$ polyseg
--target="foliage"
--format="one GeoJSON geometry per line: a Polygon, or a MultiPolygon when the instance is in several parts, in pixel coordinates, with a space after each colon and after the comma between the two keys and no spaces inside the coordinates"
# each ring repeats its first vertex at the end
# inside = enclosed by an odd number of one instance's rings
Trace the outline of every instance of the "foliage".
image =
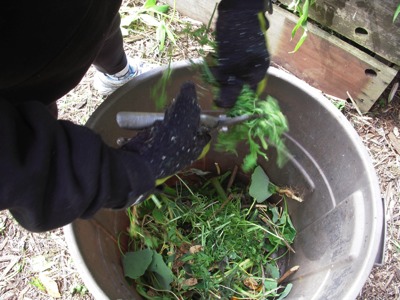
{"type": "Polygon", "coordinates": [[[155,28],[155,38],[158,44],[158,49],[160,52],[164,50],[167,39],[175,45],[176,41],[175,35],[169,25],[170,21],[174,18],[167,14],[170,8],[169,5],[157,5],[157,0],[147,0],[141,8],[134,7],[124,12],[121,22],[123,33],[126,31],[134,31],[141,23],[147,26],[155,28]]]}
{"type": "Polygon", "coordinates": [[[78,285],[77,285],[71,289],[71,293],[72,295],[76,295],[83,296],[88,293],[88,288],[87,290],[86,286],[80,284],[78,285]]]}
{"type": "Polygon", "coordinates": [[[291,4],[287,8],[294,11],[298,13],[299,15],[299,19],[296,24],[292,31],[291,35],[292,39],[294,38],[297,32],[300,28],[300,26],[303,30],[303,33],[296,45],[294,49],[291,53],[293,53],[297,51],[301,46],[307,38],[308,34],[308,20],[309,10],[310,6],[314,4],[316,0],[293,0],[291,4]]]}
{"type": "MultiPolygon", "coordinates": [[[[189,36],[200,46],[195,48],[198,53],[198,57],[206,57],[208,51],[214,52],[216,47],[214,32],[210,29],[212,20],[216,10],[216,5],[215,8],[208,24],[199,27],[195,27],[189,22],[184,23],[185,26],[182,32],[182,34],[189,36]]],[[[157,110],[161,110],[166,107],[167,101],[167,95],[166,90],[169,83],[170,85],[170,79],[172,72],[171,64],[172,58],[172,52],[169,55],[170,60],[168,66],[164,72],[162,76],[158,81],[154,87],[151,92],[152,99],[155,101],[157,110]]],[[[212,77],[211,71],[208,75],[212,77]]],[[[205,67],[205,63],[203,67],[205,67]]]]}
{"type": "Polygon", "coordinates": [[[29,283],[33,286],[42,291],[46,291],[46,290],[45,286],[41,283],[40,279],[36,278],[33,278],[29,283]]]}
{"type": "Polygon", "coordinates": [[[263,202],[271,196],[276,192],[275,186],[273,186],[270,182],[268,177],[265,173],[262,168],[258,166],[259,167],[256,167],[252,175],[252,183],[249,189],[249,193],[251,197],[259,203],[263,202]]]}
{"type": "Polygon", "coordinates": [[[400,13],[400,4],[398,5],[393,17],[393,21],[394,23],[400,13]]]}
{"type": "MultiPolygon", "coordinates": [[[[286,205],[280,206],[257,202],[246,192],[246,186],[235,184],[229,197],[220,194],[225,192],[222,186],[231,174],[227,173],[221,176],[209,179],[198,177],[187,182],[178,180],[175,188],[165,187],[164,193],[159,196],[162,205],[158,208],[153,201],[147,201],[130,210],[131,226],[129,232],[132,237],[130,246],[132,251],[125,254],[123,261],[126,276],[135,280],[138,293],[147,299],[209,299],[233,299],[237,298],[256,299],[282,299],[290,292],[291,284],[284,286],[277,283],[280,276],[278,261],[288,250],[287,245],[293,242],[296,232],[290,220],[286,205]],[[153,256],[158,256],[158,270],[149,268],[153,256]]],[[[253,176],[250,189],[256,190],[270,185],[269,179],[261,168],[256,168],[258,175],[253,176]]]]}
{"type": "Polygon", "coordinates": [[[149,275],[154,277],[154,287],[165,290],[169,289],[170,285],[173,280],[173,275],[171,271],[167,266],[163,260],[162,256],[155,251],[149,249],[146,249],[127,253],[123,258],[123,264],[125,276],[134,279],[138,279],[148,273],[149,275]]]}
{"type": "Polygon", "coordinates": [[[216,149],[222,151],[227,151],[232,153],[236,153],[238,143],[242,141],[249,145],[249,153],[245,156],[243,164],[243,171],[251,171],[257,164],[257,160],[259,156],[265,159],[268,159],[266,152],[269,148],[268,144],[272,144],[277,150],[277,162],[278,166],[283,166],[287,158],[287,150],[284,144],[283,136],[288,130],[287,120],[281,111],[277,102],[273,97],[269,96],[264,100],[259,99],[255,92],[246,85],[237,100],[235,106],[228,112],[228,116],[233,117],[247,114],[250,115],[257,115],[258,117],[233,126],[226,132],[221,132],[218,136],[218,140],[216,144],[216,149]]]}
{"type": "Polygon", "coordinates": [[[167,86],[170,82],[170,78],[172,74],[173,69],[172,71],[171,65],[172,57],[171,55],[170,58],[169,63],[167,67],[164,71],[161,77],[154,86],[151,91],[151,96],[153,100],[154,98],[155,105],[157,110],[161,110],[164,109],[167,103],[167,86]]]}
{"type": "Polygon", "coordinates": [[[217,7],[218,3],[216,3],[214,9],[207,25],[204,24],[198,28],[193,28],[191,24],[186,24],[186,27],[183,32],[188,35],[196,41],[200,47],[196,49],[198,50],[199,57],[203,57],[207,56],[206,51],[216,52],[217,46],[215,39],[215,32],[211,30],[211,24],[215,14],[217,7]]]}
{"type": "Polygon", "coordinates": [[[341,99],[337,98],[329,98],[329,99],[332,103],[338,110],[343,111],[346,105],[346,100],[341,99]]]}

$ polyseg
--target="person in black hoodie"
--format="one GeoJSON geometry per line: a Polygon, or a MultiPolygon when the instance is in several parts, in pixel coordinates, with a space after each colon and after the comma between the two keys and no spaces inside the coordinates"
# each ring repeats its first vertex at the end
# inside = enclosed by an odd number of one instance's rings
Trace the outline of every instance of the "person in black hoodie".
{"type": "MultiPolygon", "coordinates": [[[[17,1],[5,1],[0,4],[0,34],[2,41],[0,49],[0,210],[8,209],[18,222],[28,230],[37,232],[49,230],[65,225],[78,218],[89,218],[102,208],[119,209],[140,203],[154,190],[156,183],[186,167],[196,160],[209,142],[210,137],[198,130],[200,125],[200,109],[196,100],[196,92],[192,83],[184,84],[174,103],[167,109],[164,121],[156,123],[153,128],[140,133],[121,149],[115,149],[106,145],[99,136],[88,128],[55,118],[49,109],[55,102],[78,84],[92,63],[104,74],[119,74],[128,64],[122,45],[122,38],[119,31],[119,8],[122,0],[49,0],[35,1],[21,0],[17,1]],[[182,147],[189,150],[184,153],[179,152],[182,147]]],[[[221,86],[220,93],[216,103],[222,107],[231,107],[244,83],[255,87],[264,77],[269,64],[269,56],[265,45],[263,25],[267,24],[263,13],[265,0],[248,0],[245,6],[240,0],[222,0],[219,6],[219,17],[217,23],[217,41],[220,61],[214,71],[221,86]]]]}

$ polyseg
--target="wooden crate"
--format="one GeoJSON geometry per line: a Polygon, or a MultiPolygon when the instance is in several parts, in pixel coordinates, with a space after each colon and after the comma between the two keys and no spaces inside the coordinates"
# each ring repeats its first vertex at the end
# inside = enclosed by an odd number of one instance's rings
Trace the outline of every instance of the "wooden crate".
{"type": "MultiPolygon", "coordinates": [[[[394,13],[397,7],[400,2],[396,0],[382,0],[378,1],[368,0],[316,0],[315,5],[310,7],[309,18],[343,36],[376,54],[397,65],[400,66],[400,38],[399,34],[400,30],[400,17],[396,22],[392,22],[394,13]]],[[[293,0],[278,0],[284,4],[289,5],[293,0]]]]}
{"type": "MultiPolygon", "coordinates": [[[[267,15],[271,25],[268,33],[269,45],[272,61],[323,92],[339,98],[347,99],[350,94],[362,112],[367,112],[391,82],[397,73],[397,65],[391,66],[334,35],[330,34],[314,25],[309,24],[309,37],[297,53],[290,53],[295,47],[298,37],[291,41],[291,31],[298,18],[293,14],[274,5],[274,11],[272,15],[267,15]]],[[[218,0],[188,0],[182,1],[166,0],[171,5],[176,4],[176,9],[184,15],[207,24],[218,0]]],[[[379,43],[379,49],[389,49],[387,50],[379,50],[379,56],[390,58],[393,63],[400,61],[398,52],[390,51],[391,46],[383,47],[383,43],[379,43]]],[[[364,28],[369,32],[368,36],[375,36],[370,20],[367,20],[364,28]]],[[[390,35],[393,40],[385,44],[392,45],[400,44],[398,36],[390,35]]],[[[371,7],[370,1],[355,1],[360,4],[362,2],[368,3],[364,7],[371,7]]],[[[381,26],[380,33],[387,25],[387,20],[381,26]]],[[[374,37],[369,43],[376,44],[378,40],[374,37]]],[[[338,0],[329,2],[353,2],[350,0],[342,1],[338,0]]],[[[320,4],[330,1],[317,0],[320,4]]],[[[361,23],[355,23],[352,25],[359,27],[361,23]]],[[[370,49],[378,49],[378,45],[374,47],[370,49]]],[[[381,38],[386,39],[386,35],[381,38]]]]}

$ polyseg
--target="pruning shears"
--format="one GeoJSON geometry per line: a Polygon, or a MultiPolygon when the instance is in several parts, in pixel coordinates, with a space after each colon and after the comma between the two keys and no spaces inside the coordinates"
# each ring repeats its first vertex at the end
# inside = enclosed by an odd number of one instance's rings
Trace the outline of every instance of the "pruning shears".
{"type": "MultiPolygon", "coordinates": [[[[145,129],[150,127],[157,121],[162,121],[164,118],[164,113],[144,112],[129,112],[124,111],[117,113],[116,120],[120,128],[134,130],[140,130],[145,129]]],[[[201,123],[205,129],[210,132],[214,130],[221,129],[225,127],[237,124],[242,122],[260,117],[260,115],[256,114],[252,115],[246,114],[239,116],[233,117],[229,117],[225,115],[214,116],[207,114],[202,113],[200,116],[201,123]]]]}

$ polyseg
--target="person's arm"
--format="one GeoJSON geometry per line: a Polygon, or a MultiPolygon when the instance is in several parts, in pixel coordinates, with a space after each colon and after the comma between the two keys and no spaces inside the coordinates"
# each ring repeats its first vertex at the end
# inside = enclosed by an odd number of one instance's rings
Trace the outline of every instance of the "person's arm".
{"type": "Polygon", "coordinates": [[[87,128],[67,121],[58,121],[52,117],[46,106],[38,102],[30,102],[14,105],[5,100],[0,99],[0,210],[8,209],[21,225],[30,231],[45,231],[65,225],[78,218],[89,218],[101,208],[119,209],[142,202],[154,189],[155,185],[188,166],[199,157],[210,140],[210,136],[200,130],[200,111],[194,84],[188,83],[182,85],[180,93],[166,111],[164,121],[159,121],[147,130],[141,132],[133,138],[121,149],[115,149],[106,145],[99,136],[87,128]]]}
{"type": "Polygon", "coordinates": [[[111,148],[104,144],[99,136],[87,128],[79,126],[67,121],[57,121],[49,113],[46,106],[38,102],[28,102],[15,106],[0,98],[0,209],[8,209],[20,224],[27,229],[33,231],[44,231],[65,225],[77,218],[86,218],[91,216],[102,207],[111,208],[123,208],[127,203],[129,192],[132,196],[141,194],[153,188],[155,180],[148,165],[139,155],[111,148]]]}

